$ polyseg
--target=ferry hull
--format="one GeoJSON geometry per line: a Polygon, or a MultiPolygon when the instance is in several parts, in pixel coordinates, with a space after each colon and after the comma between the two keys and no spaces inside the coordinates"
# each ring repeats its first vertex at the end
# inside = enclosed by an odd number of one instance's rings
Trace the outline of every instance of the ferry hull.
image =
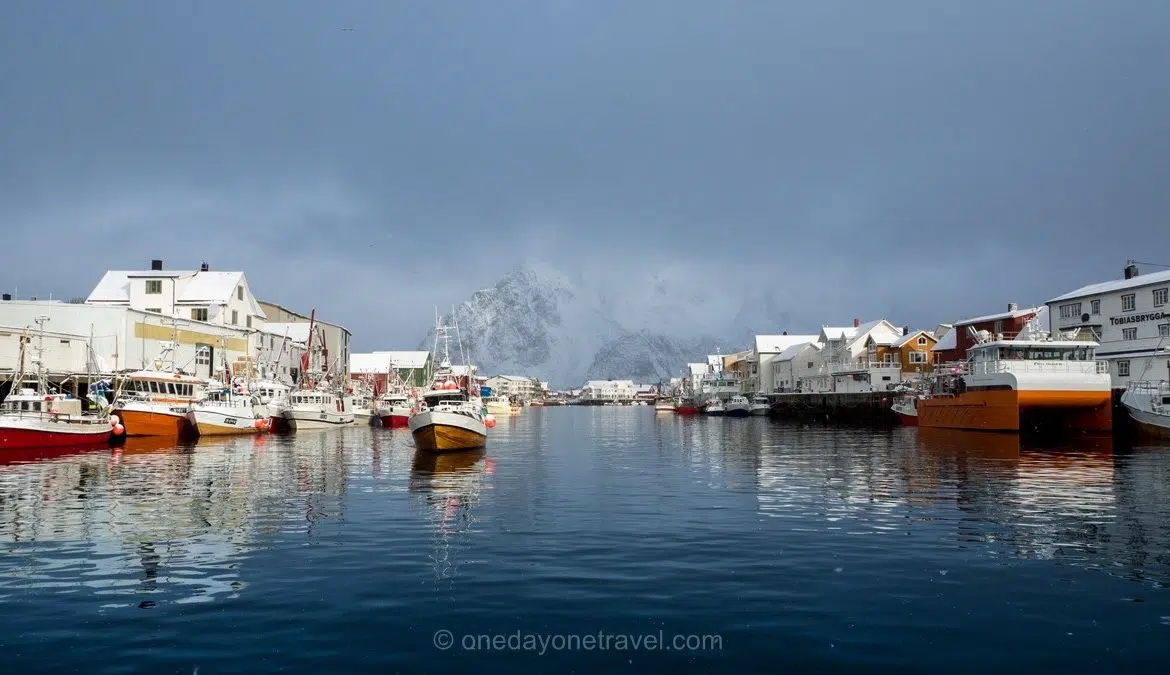
{"type": "Polygon", "coordinates": [[[16,427],[0,424],[0,449],[18,448],[23,449],[48,448],[89,448],[107,445],[111,442],[112,435],[109,425],[100,425],[94,429],[66,430],[61,431],[27,427],[16,427]]]}
{"type": "Polygon", "coordinates": [[[1028,390],[1022,391],[1005,389],[1001,390],[968,391],[958,395],[923,399],[918,404],[918,423],[919,427],[1015,432],[1043,427],[1087,431],[1110,431],[1112,427],[1111,395],[1109,391],[1028,390]]]}
{"type": "Polygon", "coordinates": [[[193,431],[188,422],[186,415],[170,412],[131,410],[116,410],[115,414],[120,418],[128,436],[161,436],[178,438],[193,431]]]}

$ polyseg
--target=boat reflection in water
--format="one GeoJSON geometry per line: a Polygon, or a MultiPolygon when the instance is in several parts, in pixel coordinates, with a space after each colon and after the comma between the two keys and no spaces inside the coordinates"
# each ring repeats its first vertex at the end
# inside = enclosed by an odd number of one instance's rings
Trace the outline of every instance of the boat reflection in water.
{"type": "Polygon", "coordinates": [[[485,458],[485,450],[478,449],[452,453],[435,453],[424,451],[415,451],[408,490],[417,496],[417,502],[422,503],[424,515],[434,526],[436,536],[435,549],[432,558],[434,564],[436,580],[454,580],[458,565],[457,554],[461,536],[469,533],[478,521],[474,514],[474,507],[478,504],[484,476],[494,473],[494,461],[485,458]]]}

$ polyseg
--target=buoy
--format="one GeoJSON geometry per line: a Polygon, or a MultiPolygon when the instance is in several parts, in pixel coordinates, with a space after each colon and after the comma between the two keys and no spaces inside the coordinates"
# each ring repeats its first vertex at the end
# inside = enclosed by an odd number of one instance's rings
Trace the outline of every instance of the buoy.
{"type": "Polygon", "coordinates": [[[120,418],[116,415],[110,415],[110,421],[112,426],[117,426],[120,422],[120,418]]]}
{"type": "Polygon", "coordinates": [[[254,427],[257,429],[262,429],[264,425],[264,420],[260,419],[256,419],[254,423],[254,427]]]}
{"type": "Polygon", "coordinates": [[[491,419],[485,419],[485,426],[490,429],[490,428],[494,428],[494,427],[496,423],[494,418],[489,418],[491,419]]]}
{"type": "Polygon", "coordinates": [[[120,436],[125,433],[125,429],[122,424],[118,424],[113,427],[113,431],[115,435],[120,436]]]}

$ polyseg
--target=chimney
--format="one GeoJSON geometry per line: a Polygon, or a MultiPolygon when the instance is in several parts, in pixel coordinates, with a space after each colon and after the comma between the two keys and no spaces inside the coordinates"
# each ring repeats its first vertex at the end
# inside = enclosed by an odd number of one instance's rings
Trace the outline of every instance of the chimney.
{"type": "Polygon", "coordinates": [[[209,265],[206,261],[203,261],[200,267],[200,271],[205,272],[209,271],[209,265]]]}
{"type": "Polygon", "coordinates": [[[11,294],[5,293],[2,296],[2,301],[11,301],[12,297],[11,294]]]}
{"type": "Polygon", "coordinates": [[[160,271],[164,268],[162,266],[164,262],[160,259],[152,259],[151,264],[151,271],[160,271]]]}
{"type": "Polygon", "coordinates": [[[1128,280],[1135,277],[1139,274],[1137,266],[1131,260],[1124,269],[1124,278],[1128,280]]]}
{"type": "Polygon", "coordinates": [[[860,319],[855,317],[853,320],[853,327],[857,329],[860,325],[860,319]]]}
{"type": "Polygon", "coordinates": [[[908,335],[909,331],[909,330],[908,326],[903,326],[902,329],[902,334],[903,336],[908,335]]]}
{"type": "Polygon", "coordinates": [[[1012,302],[1008,304],[1008,310],[1009,312],[1013,312],[1017,311],[1018,307],[1016,303],[1012,302]]]}
{"type": "Polygon", "coordinates": [[[782,335],[787,336],[788,334],[788,332],[787,331],[783,331],[782,335]]]}

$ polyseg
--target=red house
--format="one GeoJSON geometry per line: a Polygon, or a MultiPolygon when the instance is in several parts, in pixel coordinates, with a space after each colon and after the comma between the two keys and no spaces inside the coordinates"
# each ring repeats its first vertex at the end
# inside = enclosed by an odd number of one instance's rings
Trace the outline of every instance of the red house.
{"type": "Polygon", "coordinates": [[[967,356],[967,350],[976,342],[971,334],[972,329],[976,332],[984,330],[993,335],[1001,334],[1009,338],[1021,331],[1028,321],[1034,317],[1042,310],[1046,311],[1046,307],[1037,307],[1018,309],[1015,303],[1009,303],[1008,312],[965,319],[955,322],[953,328],[943,335],[931,350],[934,355],[934,363],[941,363],[965,360],[967,356]]]}

